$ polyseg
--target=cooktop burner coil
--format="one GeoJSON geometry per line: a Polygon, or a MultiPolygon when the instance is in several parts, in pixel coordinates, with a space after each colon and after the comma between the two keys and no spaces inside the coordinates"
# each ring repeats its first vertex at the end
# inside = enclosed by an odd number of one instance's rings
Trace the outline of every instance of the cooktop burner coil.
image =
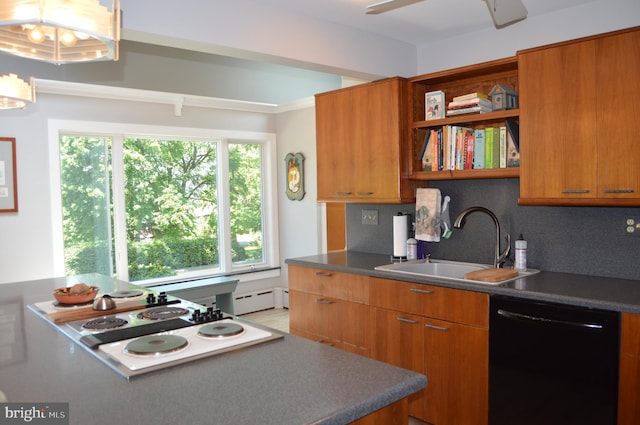
{"type": "Polygon", "coordinates": [[[243,334],[245,330],[244,327],[236,323],[211,323],[213,324],[204,325],[199,329],[197,335],[205,338],[224,339],[236,336],[243,334]]]}
{"type": "Polygon", "coordinates": [[[189,313],[187,309],[179,307],[164,306],[166,307],[159,307],[146,310],[138,314],[137,317],[140,319],[157,320],[164,320],[179,317],[189,313]]]}
{"type": "Polygon", "coordinates": [[[94,319],[87,322],[82,325],[83,329],[94,330],[102,330],[113,329],[121,327],[127,324],[128,321],[120,318],[114,317],[104,317],[102,318],[94,319]]]}
{"type": "Polygon", "coordinates": [[[156,356],[171,353],[182,350],[188,346],[188,341],[185,337],[178,335],[167,334],[165,335],[149,335],[138,338],[130,342],[125,346],[124,351],[128,354],[139,356],[156,356]]]}
{"type": "Polygon", "coordinates": [[[119,291],[113,292],[109,294],[112,298],[133,298],[141,296],[145,293],[144,292],[140,290],[123,290],[119,291]]]}

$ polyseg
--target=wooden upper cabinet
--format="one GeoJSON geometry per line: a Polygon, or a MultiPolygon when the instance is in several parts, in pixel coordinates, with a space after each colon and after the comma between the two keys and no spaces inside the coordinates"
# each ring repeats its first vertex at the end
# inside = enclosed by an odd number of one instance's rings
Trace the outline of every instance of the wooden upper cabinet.
{"type": "Polygon", "coordinates": [[[520,204],[571,205],[640,205],[640,150],[634,147],[634,137],[640,130],[640,107],[637,102],[624,100],[639,98],[640,89],[640,30],[636,29],[519,52],[521,166],[520,171],[520,204]]]}
{"type": "Polygon", "coordinates": [[[407,133],[408,117],[406,113],[408,82],[402,78],[392,78],[316,95],[316,122],[317,176],[318,202],[391,203],[410,202],[415,200],[414,186],[404,178],[406,173],[404,169],[403,140],[407,133]]]}
{"type": "Polygon", "coordinates": [[[597,42],[596,53],[597,81],[596,80],[598,133],[598,196],[619,200],[635,200],[635,205],[640,205],[640,152],[637,139],[640,132],[640,102],[631,99],[640,99],[640,29],[602,39],[597,42]]]}

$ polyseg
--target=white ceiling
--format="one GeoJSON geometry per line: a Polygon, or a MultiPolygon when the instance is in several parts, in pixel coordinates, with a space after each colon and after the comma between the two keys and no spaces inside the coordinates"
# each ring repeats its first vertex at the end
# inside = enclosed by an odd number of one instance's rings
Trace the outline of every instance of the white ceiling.
{"type": "MultiPolygon", "coordinates": [[[[490,13],[484,0],[427,0],[377,15],[365,15],[366,6],[376,3],[382,0],[260,0],[260,4],[269,6],[274,10],[283,9],[320,20],[334,23],[406,42],[417,46],[467,33],[494,27],[490,13]]],[[[522,0],[528,11],[528,17],[538,16],[590,2],[595,0],[522,0]]],[[[498,8],[502,0],[487,0],[492,3],[496,1],[498,8]]]]}

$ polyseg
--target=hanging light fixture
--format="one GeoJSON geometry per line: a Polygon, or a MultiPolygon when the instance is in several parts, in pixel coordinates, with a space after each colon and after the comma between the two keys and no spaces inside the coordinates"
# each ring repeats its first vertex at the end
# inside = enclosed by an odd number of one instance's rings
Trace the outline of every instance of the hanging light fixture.
{"type": "Polygon", "coordinates": [[[0,9],[0,51],[19,56],[58,64],[95,61],[118,60],[118,44],[120,37],[120,0],[3,0],[0,9]]]}
{"type": "Polygon", "coordinates": [[[35,101],[35,85],[32,77],[29,83],[26,82],[14,74],[7,74],[0,76],[0,109],[13,109],[24,108],[27,106],[27,102],[31,103],[35,101]]]}

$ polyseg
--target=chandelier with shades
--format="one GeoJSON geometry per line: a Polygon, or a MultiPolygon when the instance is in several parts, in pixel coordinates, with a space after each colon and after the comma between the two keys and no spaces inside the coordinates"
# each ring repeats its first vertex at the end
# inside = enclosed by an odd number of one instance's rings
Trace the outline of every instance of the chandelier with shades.
{"type": "MultiPolygon", "coordinates": [[[[0,0],[0,52],[59,65],[70,63],[117,60],[119,55],[118,46],[120,38],[120,0],[0,0]]],[[[13,73],[0,76],[0,109],[24,108],[29,103],[35,101],[35,88],[33,78],[26,82],[13,73]]]]}
{"type": "Polygon", "coordinates": [[[3,0],[0,9],[0,51],[19,56],[59,64],[95,61],[118,60],[118,44],[120,37],[120,0],[97,0],[3,0]]]}

